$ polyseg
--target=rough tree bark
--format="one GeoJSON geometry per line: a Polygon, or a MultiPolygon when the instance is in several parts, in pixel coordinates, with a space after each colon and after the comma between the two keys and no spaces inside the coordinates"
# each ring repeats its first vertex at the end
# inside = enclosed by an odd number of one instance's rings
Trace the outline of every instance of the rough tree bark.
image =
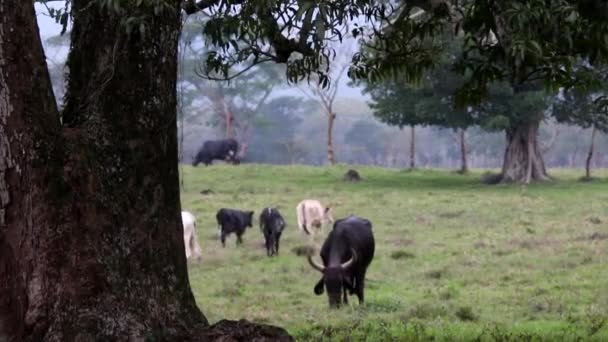
{"type": "Polygon", "coordinates": [[[539,122],[524,122],[506,130],[507,145],[505,153],[501,175],[499,180],[503,183],[510,183],[514,182],[523,183],[529,183],[533,181],[549,180],[546,170],[537,138],[538,134],[539,122]]]}
{"type": "Polygon", "coordinates": [[[47,299],[52,292],[59,275],[48,272],[59,260],[56,249],[59,230],[59,201],[64,197],[61,180],[62,166],[54,160],[63,152],[59,150],[60,126],[58,111],[53,97],[50,79],[44,59],[32,2],[17,2],[9,0],[0,0],[0,341],[22,341],[23,337],[37,334],[37,327],[52,318],[51,303],[47,299]]]}
{"type": "Polygon", "coordinates": [[[468,164],[467,152],[466,141],[466,130],[462,128],[459,128],[458,131],[459,139],[461,154],[461,167],[459,172],[463,174],[467,173],[469,169],[468,164]]]}
{"type": "Polygon", "coordinates": [[[336,113],[335,113],[330,109],[327,114],[328,116],[328,122],[327,141],[327,145],[328,161],[330,165],[334,165],[336,164],[335,153],[333,143],[333,128],[336,116],[336,113]]]}
{"type": "Polygon", "coordinates": [[[591,139],[589,149],[585,164],[586,178],[589,179],[591,178],[591,167],[592,159],[594,154],[595,146],[595,138],[597,129],[596,128],[594,124],[592,128],[591,139]]]}
{"type": "Polygon", "coordinates": [[[153,12],[135,1],[121,2],[123,16],[84,0],[73,0],[72,46],[68,59],[69,77],[65,109],[60,123],[41,46],[32,2],[0,1],[0,340],[16,341],[167,340],[199,340],[206,336],[215,336],[211,340],[250,333],[267,340],[289,338],[282,329],[266,329],[245,323],[224,322],[211,328],[197,307],[189,286],[180,217],[176,115],[177,42],[180,29],[179,0],[164,0],[168,8],[148,23],[145,36],[138,29],[127,35],[123,22],[125,13],[138,18],[153,12]]]}

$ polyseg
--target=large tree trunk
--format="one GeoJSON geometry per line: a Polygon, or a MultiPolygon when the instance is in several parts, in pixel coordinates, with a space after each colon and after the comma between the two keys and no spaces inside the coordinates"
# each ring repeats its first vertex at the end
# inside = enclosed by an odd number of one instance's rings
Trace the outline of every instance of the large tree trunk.
{"type": "Polygon", "coordinates": [[[415,158],[415,140],[416,142],[415,133],[415,126],[411,124],[410,129],[410,140],[409,161],[409,165],[410,169],[414,169],[416,167],[415,158]]]}
{"type": "Polygon", "coordinates": [[[45,62],[34,13],[33,2],[24,1],[0,0],[0,341],[23,341],[27,335],[36,337],[38,327],[53,318],[53,302],[49,298],[59,277],[48,270],[59,260],[59,253],[66,250],[58,249],[60,200],[64,197],[62,180],[62,164],[55,159],[60,159],[62,152],[59,148],[60,126],[58,111],[54,100],[49,76],[45,62]]]}
{"type": "MultiPolygon", "coordinates": [[[[0,0],[0,173],[0,341],[183,340],[221,338],[235,329],[235,334],[253,334],[268,339],[272,336],[287,339],[282,330],[268,330],[245,324],[230,322],[211,328],[197,307],[189,286],[181,227],[177,161],[176,92],[177,41],[180,28],[180,0],[165,0],[168,7],[148,23],[145,37],[136,30],[129,36],[117,13],[84,0],[74,0],[72,46],[68,60],[70,70],[66,106],[61,127],[38,34],[32,2],[0,0]]],[[[120,1],[123,13],[140,18],[153,13],[153,8],[120,1]]]]}
{"type": "Polygon", "coordinates": [[[595,145],[596,128],[594,124],[592,128],[591,139],[588,154],[586,160],[585,166],[586,176],[587,179],[591,178],[591,163],[594,155],[595,145]]]}
{"type": "Polygon", "coordinates": [[[503,183],[510,183],[515,182],[528,184],[532,181],[537,181],[549,179],[540,150],[537,137],[539,124],[538,122],[523,123],[506,130],[507,143],[500,180],[503,183]]]}
{"type": "Polygon", "coordinates": [[[467,173],[469,169],[468,164],[467,152],[466,141],[466,130],[462,128],[459,128],[458,131],[460,147],[461,155],[461,164],[460,173],[467,173]]]}
{"type": "MultiPolygon", "coordinates": [[[[164,11],[147,22],[144,36],[138,28],[128,34],[121,17],[112,9],[102,9],[98,4],[77,0],[73,2],[72,46],[67,62],[69,74],[63,120],[66,143],[69,149],[66,177],[72,197],[65,215],[77,220],[63,231],[64,247],[79,257],[77,263],[70,262],[59,265],[66,273],[63,282],[71,285],[60,291],[55,301],[63,309],[54,318],[52,330],[61,339],[72,339],[71,333],[82,334],[90,330],[103,331],[106,339],[122,336],[162,338],[186,336],[193,327],[207,322],[196,306],[188,281],[180,217],[176,117],[177,44],[181,25],[180,0],[164,0],[164,11]],[[117,325],[116,311],[120,313],[117,325]],[[71,326],[74,331],[64,331],[71,326]]],[[[122,9],[132,17],[149,15],[153,8],[130,1],[121,3],[122,9]]]]}
{"type": "Polygon", "coordinates": [[[327,143],[328,161],[330,165],[334,165],[336,164],[335,153],[333,143],[333,128],[336,116],[335,112],[329,111],[328,116],[328,122],[327,143]]]}

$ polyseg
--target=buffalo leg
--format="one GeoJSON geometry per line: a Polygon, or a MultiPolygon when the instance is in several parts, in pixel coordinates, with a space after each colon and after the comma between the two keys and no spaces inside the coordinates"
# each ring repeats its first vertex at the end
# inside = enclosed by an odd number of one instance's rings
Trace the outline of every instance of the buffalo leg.
{"type": "Polygon", "coordinates": [[[314,288],[314,292],[316,295],[320,295],[323,294],[324,290],[324,277],[321,277],[321,278],[315,286],[314,288]]]}
{"type": "Polygon", "coordinates": [[[276,238],[275,243],[275,253],[278,257],[279,251],[279,242],[281,235],[281,233],[279,233],[276,238]]]}
{"type": "Polygon", "coordinates": [[[220,234],[221,244],[222,242],[222,247],[225,248],[225,246],[226,234],[222,231],[220,234]]]}
{"type": "Polygon", "coordinates": [[[268,235],[265,235],[265,243],[267,254],[268,257],[272,256],[272,246],[270,238],[268,235]]]}
{"type": "Polygon", "coordinates": [[[345,288],[343,288],[343,301],[345,305],[348,305],[348,298],[347,289],[345,288]]]}
{"type": "Polygon", "coordinates": [[[363,304],[364,302],[364,279],[365,275],[360,275],[362,276],[357,276],[355,279],[355,291],[357,296],[359,300],[359,304],[363,304]]]}
{"type": "Polygon", "coordinates": [[[243,240],[242,242],[242,236],[241,234],[237,234],[237,240],[236,242],[237,246],[241,244],[242,244],[243,240]]]}

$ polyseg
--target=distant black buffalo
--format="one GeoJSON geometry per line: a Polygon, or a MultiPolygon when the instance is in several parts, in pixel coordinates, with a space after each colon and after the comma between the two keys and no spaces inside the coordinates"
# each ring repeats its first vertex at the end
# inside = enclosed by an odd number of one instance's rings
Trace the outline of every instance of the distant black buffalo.
{"type": "Polygon", "coordinates": [[[244,211],[222,208],[217,212],[216,216],[220,238],[223,247],[225,247],[225,239],[229,234],[234,233],[237,235],[237,245],[242,244],[242,235],[244,234],[247,227],[252,227],[252,218],[255,211],[244,211]]]}
{"type": "Polygon", "coordinates": [[[267,256],[278,255],[279,249],[279,242],[282,232],[286,226],[285,220],[276,208],[265,208],[260,215],[259,222],[261,231],[264,235],[266,248],[267,252],[267,256]]]}
{"type": "Polygon", "coordinates": [[[346,218],[336,221],[333,228],[323,245],[320,254],[323,261],[323,266],[312,260],[312,256],[308,254],[308,260],[311,266],[321,272],[323,276],[313,289],[318,296],[322,294],[325,288],[328,294],[330,307],[340,307],[342,293],[344,302],[348,304],[347,292],[357,295],[360,304],[364,303],[364,284],[366,271],[374,256],[375,246],[371,222],[365,219],[352,215],[346,218]]]}
{"type": "Polygon", "coordinates": [[[205,141],[203,145],[195,156],[192,166],[196,166],[200,163],[204,163],[206,166],[212,163],[213,160],[221,160],[230,161],[234,164],[239,164],[239,161],[237,157],[238,147],[237,141],[233,139],[225,139],[221,140],[211,140],[205,141]]]}

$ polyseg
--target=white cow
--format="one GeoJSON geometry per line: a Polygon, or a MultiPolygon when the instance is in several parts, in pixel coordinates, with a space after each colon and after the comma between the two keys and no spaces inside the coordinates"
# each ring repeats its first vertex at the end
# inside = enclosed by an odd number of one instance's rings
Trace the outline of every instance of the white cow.
{"type": "Polygon", "coordinates": [[[301,231],[308,235],[313,239],[314,235],[322,231],[323,226],[333,224],[334,220],[332,216],[331,209],[330,207],[325,207],[317,200],[307,199],[302,201],[297,205],[296,210],[298,225],[301,231]]]}
{"type": "Polygon", "coordinates": [[[202,257],[202,251],[197,239],[196,232],[196,219],[192,213],[185,211],[181,211],[184,233],[183,231],[185,250],[187,259],[194,255],[199,262],[202,257]]]}

